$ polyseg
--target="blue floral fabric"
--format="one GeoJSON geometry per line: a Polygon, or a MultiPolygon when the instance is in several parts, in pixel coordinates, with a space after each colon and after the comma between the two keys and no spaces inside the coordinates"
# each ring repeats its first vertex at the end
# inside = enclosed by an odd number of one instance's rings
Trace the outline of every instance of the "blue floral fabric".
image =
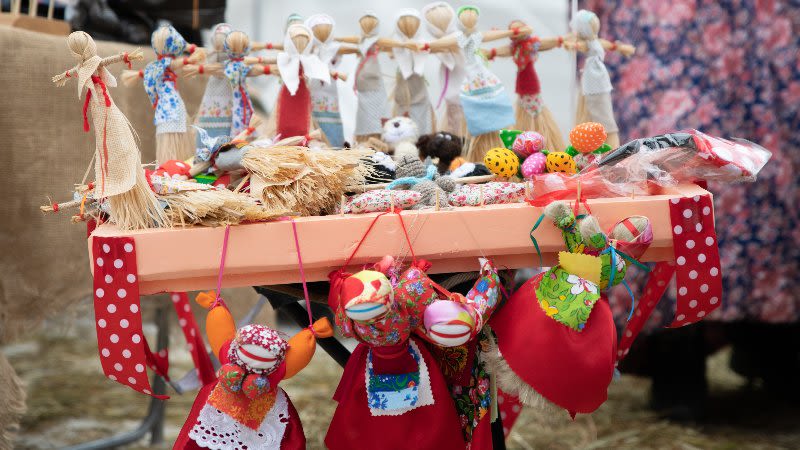
{"type": "MultiPolygon", "coordinates": [[[[375,374],[372,367],[373,351],[369,350],[367,362],[368,366],[368,380],[367,387],[369,408],[387,411],[409,408],[416,406],[419,399],[420,374],[419,369],[413,372],[401,374],[375,374]]],[[[420,356],[410,344],[407,348],[409,353],[416,362],[418,368],[420,363],[420,356]]]]}
{"type": "Polygon", "coordinates": [[[187,115],[185,106],[176,86],[176,76],[170,67],[173,59],[182,55],[185,50],[187,43],[177,30],[170,26],[168,35],[162,53],[157,52],[158,59],[148,64],[144,71],[144,88],[152,105],[155,109],[154,122],[157,128],[157,133],[186,132],[186,119],[187,115]]]}
{"type": "Polygon", "coordinates": [[[225,62],[224,71],[224,75],[227,79],[232,89],[232,113],[231,136],[235,136],[245,130],[248,126],[253,113],[252,104],[246,86],[246,79],[251,67],[243,62],[243,58],[249,51],[249,46],[241,53],[232,52],[228,47],[226,41],[225,48],[229,59],[225,62]]]}
{"type": "MultiPolygon", "coordinates": [[[[758,143],[774,153],[754,184],[710,185],[715,197],[716,223],[723,270],[723,303],[710,320],[732,321],[795,322],[800,319],[800,214],[800,176],[800,132],[800,11],[795,2],[775,0],[666,1],[654,0],[588,0],[581,5],[597,13],[602,23],[601,37],[628,41],[637,46],[636,54],[628,60],[610,52],[606,59],[614,87],[613,99],[622,141],[687,128],[695,128],[712,135],[741,137],[758,143]]],[[[675,294],[673,285],[650,321],[650,328],[672,321],[675,294]]],[[[626,292],[618,287],[611,296],[616,315],[624,323],[630,301],[626,292]]],[[[631,287],[639,298],[646,276],[631,269],[631,287]]]]}

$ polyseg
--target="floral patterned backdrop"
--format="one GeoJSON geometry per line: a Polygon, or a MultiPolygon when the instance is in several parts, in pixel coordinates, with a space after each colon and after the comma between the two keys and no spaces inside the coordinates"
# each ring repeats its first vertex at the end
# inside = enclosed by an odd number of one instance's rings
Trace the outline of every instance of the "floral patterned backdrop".
{"type": "MultiPolygon", "coordinates": [[[[695,128],[709,134],[725,137],[742,137],[760,144],[773,152],[773,157],[754,184],[709,186],[715,196],[716,215],[723,270],[724,305],[712,317],[725,321],[797,322],[800,318],[800,235],[798,211],[800,200],[797,171],[800,167],[800,5],[797,1],[761,0],[586,0],[580,6],[595,11],[601,19],[601,38],[628,41],[637,46],[637,53],[629,60],[609,52],[606,59],[615,89],[612,95],[622,141],[687,128],[695,128]]],[[[651,326],[668,324],[674,308],[674,286],[652,317],[651,326]]],[[[630,300],[626,292],[618,289],[612,296],[617,316],[624,320],[630,300]]],[[[640,291],[645,277],[631,275],[634,291],[640,291]]]]}

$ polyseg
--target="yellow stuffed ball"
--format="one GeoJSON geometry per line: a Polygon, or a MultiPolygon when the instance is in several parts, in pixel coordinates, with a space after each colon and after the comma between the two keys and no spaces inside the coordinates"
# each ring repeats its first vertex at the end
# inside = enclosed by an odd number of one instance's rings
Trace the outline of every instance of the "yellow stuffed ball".
{"type": "Polygon", "coordinates": [[[505,148],[497,147],[488,151],[484,158],[484,163],[491,172],[497,176],[506,178],[510,178],[516,175],[519,169],[520,164],[519,159],[513,151],[505,148]]]}
{"type": "Polygon", "coordinates": [[[570,174],[576,173],[576,163],[572,156],[565,152],[552,152],[547,155],[546,162],[546,167],[548,172],[560,172],[570,174]]]}

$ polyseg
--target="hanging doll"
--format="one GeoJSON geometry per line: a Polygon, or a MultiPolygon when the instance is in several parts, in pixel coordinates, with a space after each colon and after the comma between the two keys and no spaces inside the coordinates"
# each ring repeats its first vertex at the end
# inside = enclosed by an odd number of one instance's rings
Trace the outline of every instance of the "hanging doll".
{"type": "Polygon", "coordinates": [[[330,70],[313,51],[313,34],[304,24],[291,24],[287,30],[284,43],[284,51],[278,54],[277,71],[283,82],[283,86],[280,90],[274,115],[276,134],[282,137],[299,136],[308,135],[312,125],[312,109],[311,94],[306,80],[320,80],[329,84],[331,80],[330,70]]]}
{"type": "Polygon", "coordinates": [[[357,95],[357,106],[355,132],[356,142],[365,142],[371,138],[379,138],[382,131],[382,120],[388,112],[387,95],[383,80],[378,56],[379,52],[391,50],[402,45],[410,49],[416,49],[416,45],[412,43],[403,44],[394,40],[379,37],[379,20],[374,13],[367,12],[359,20],[362,36],[355,36],[338,38],[339,41],[358,45],[360,59],[355,74],[354,89],[357,95]]]}
{"type": "Polygon", "coordinates": [[[461,84],[459,97],[464,113],[471,140],[467,159],[473,162],[480,162],[487,151],[503,145],[498,135],[498,131],[514,123],[514,114],[511,100],[498,77],[488,70],[483,61],[479,47],[482,42],[505,38],[529,31],[528,27],[518,30],[494,30],[482,33],[476,30],[480,10],[473,6],[463,6],[457,11],[458,25],[461,31],[428,44],[430,51],[434,52],[459,50],[464,59],[465,76],[461,84]]]}
{"type": "Polygon", "coordinates": [[[466,448],[453,402],[449,398],[447,385],[435,361],[421,339],[413,334],[422,322],[424,308],[437,297],[432,284],[424,273],[430,263],[414,260],[409,268],[391,282],[384,272],[392,273],[394,262],[389,256],[372,269],[350,274],[341,269],[330,274],[331,284],[329,304],[344,335],[360,341],[348,362],[334,397],[338,404],[325,439],[326,446],[332,450],[361,448],[382,449],[428,448],[441,450],[466,448]]]}
{"type": "Polygon", "coordinates": [[[577,413],[592,413],[607,399],[607,389],[613,377],[616,358],[617,334],[607,298],[603,291],[612,286],[622,283],[629,263],[640,265],[634,258],[623,251],[634,248],[638,258],[652,239],[652,233],[645,243],[637,237],[646,233],[650,223],[644,216],[625,221],[631,226],[615,226],[610,237],[601,231],[597,219],[592,216],[576,217],[572,208],[565,203],[557,202],[546,206],[545,213],[562,232],[567,251],[559,253],[559,264],[523,284],[493,317],[491,325],[496,337],[496,347],[492,353],[492,370],[497,374],[498,386],[504,391],[518,396],[525,405],[540,407],[557,407],[565,409],[573,416],[577,413]]]}
{"type": "MultiPolygon", "coordinates": [[[[332,147],[342,147],[345,142],[338,97],[337,77],[327,82],[323,80],[315,79],[309,79],[309,89],[311,93],[312,115],[332,147]]],[[[344,46],[333,39],[333,32],[335,25],[334,19],[326,14],[315,14],[306,19],[305,26],[310,29],[314,37],[312,52],[333,72],[340,62],[339,55],[346,53],[354,53],[358,51],[355,47],[344,46]]]]}
{"type": "Polygon", "coordinates": [[[611,96],[612,87],[609,75],[604,60],[606,50],[616,50],[625,56],[631,56],[635,51],[635,47],[628,44],[617,42],[612,43],[606,40],[598,38],[600,26],[599,18],[592,12],[587,10],[579,10],[571,21],[571,27],[577,35],[578,41],[564,43],[566,48],[578,50],[587,53],[581,75],[580,83],[581,89],[578,103],[576,123],[597,122],[603,125],[607,133],[606,143],[612,148],[618,147],[620,143],[617,123],[614,118],[611,96]]]}
{"type": "MultiPolygon", "coordinates": [[[[525,34],[520,33],[511,37],[511,43],[507,46],[482,51],[490,60],[497,56],[504,57],[512,57],[517,69],[515,91],[518,95],[515,109],[516,129],[526,131],[534,131],[541,133],[548,148],[558,152],[565,148],[562,134],[551,112],[543,102],[540,82],[535,67],[540,52],[563,46],[564,37],[542,38],[529,33],[525,34]]],[[[509,26],[509,30],[518,30],[527,25],[522,22],[514,19],[509,26]]]]}
{"type": "Polygon", "coordinates": [[[70,34],[67,40],[68,46],[74,57],[79,60],[78,65],[52,78],[53,82],[62,87],[69,78],[76,78],[79,98],[86,91],[86,99],[84,103],[84,131],[89,131],[88,111],[91,115],[95,133],[94,198],[98,200],[106,199],[111,220],[124,230],[166,226],[167,219],[158,201],[148,185],[141,163],[141,156],[128,120],[113,102],[108,88],[116,86],[116,81],[106,67],[118,63],[129,63],[132,59],[142,59],[141,52],[123,53],[105,58],[98,57],[96,44],[87,33],[78,31],[70,34]]]}
{"type": "MultiPolygon", "coordinates": [[[[464,69],[464,58],[459,49],[455,47],[451,49],[443,49],[432,54],[440,61],[440,81],[442,89],[436,102],[436,110],[444,101],[445,109],[438,128],[446,132],[462,137],[466,136],[466,124],[464,120],[464,114],[459,99],[460,86],[465,74],[464,69]]],[[[422,8],[422,16],[428,32],[434,39],[438,39],[457,34],[455,10],[446,2],[433,2],[422,8]]]]}
{"type": "Polygon", "coordinates": [[[333,331],[327,318],[320,319],[308,328],[301,331],[287,341],[275,330],[259,324],[248,325],[237,330],[233,317],[223,301],[211,292],[198,294],[197,302],[209,310],[206,326],[209,343],[222,364],[215,382],[201,388],[173,449],[200,449],[223,450],[237,448],[268,449],[306,449],[306,444],[300,419],[286,392],[278,386],[279,382],[292,377],[307,366],[314,354],[317,338],[332,336],[333,331]]]}
{"type": "MultiPolygon", "coordinates": [[[[428,134],[434,131],[434,117],[432,105],[428,94],[427,83],[424,77],[424,66],[427,55],[422,52],[404,47],[395,47],[392,51],[398,67],[395,88],[393,95],[394,103],[393,116],[407,115],[414,121],[420,134],[428,134]]],[[[420,11],[412,8],[404,8],[398,13],[395,25],[396,29],[395,38],[398,42],[415,44],[421,21],[420,11]]]]}
{"type": "Polygon", "coordinates": [[[171,160],[187,160],[194,152],[193,137],[187,128],[187,112],[183,101],[177,88],[177,70],[188,64],[197,62],[204,53],[198,52],[184,59],[188,44],[173,26],[162,26],[152,33],[151,44],[158,58],[147,65],[143,72],[127,71],[123,74],[123,79],[128,85],[140,77],[143,78],[145,91],[155,111],[154,120],[156,127],[156,161],[162,163],[171,160]]]}

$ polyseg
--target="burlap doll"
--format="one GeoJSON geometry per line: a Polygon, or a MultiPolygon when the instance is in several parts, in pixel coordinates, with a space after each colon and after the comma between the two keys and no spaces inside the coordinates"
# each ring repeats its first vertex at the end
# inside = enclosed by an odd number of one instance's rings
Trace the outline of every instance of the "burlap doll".
{"type": "Polygon", "coordinates": [[[471,137],[467,159],[473,162],[480,162],[489,149],[502,146],[498,131],[515,123],[512,101],[498,77],[489,71],[479,53],[479,46],[483,42],[504,38],[528,31],[527,27],[517,30],[496,30],[481,32],[476,29],[480,10],[473,6],[462,6],[457,13],[459,32],[428,44],[430,51],[435,52],[459,50],[463,58],[465,75],[460,87],[459,100],[464,111],[468,132],[471,137]]]}
{"type": "MultiPolygon", "coordinates": [[[[571,415],[594,412],[607,398],[607,389],[613,377],[616,359],[617,335],[607,297],[603,291],[623,281],[628,264],[640,265],[634,258],[617,249],[615,240],[629,241],[630,237],[623,227],[615,226],[610,237],[601,231],[597,221],[593,216],[576,217],[572,209],[564,203],[552,203],[545,210],[545,215],[562,231],[567,251],[559,253],[559,264],[523,284],[494,316],[490,324],[496,336],[496,348],[489,353],[492,357],[491,369],[497,374],[498,386],[504,391],[518,396],[528,406],[564,408],[571,415]]],[[[646,226],[649,221],[636,218],[637,223],[646,226]]]]}
{"type": "Polygon", "coordinates": [[[306,449],[306,444],[299,416],[286,392],[278,386],[279,382],[294,376],[307,366],[314,354],[317,338],[331,337],[333,331],[326,317],[298,333],[287,341],[275,330],[259,324],[247,325],[237,330],[233,317],[223,301],[212,292],[199,294],[196,301],[209,310],[206,326],[209,343],[222,364],[216,381],[201,388],[184,425],[174,445],[173,449],[200,449],[225,450],[242,448],[265,449],[306,449]]]}
{"type": "MultiPolygon", "coordinates": [[[[322,131],[332,147],[342,147],[345,141],[338,97],[337,76],[328,82],[317,79],[310,79],[308,83],[311,94],[312,116],[322,131]]],[[[318,57],[331,71],[335,70],[340,62],[340,55],[347,53],[356,53],[358,48],[343,45],[334,39],[333,32],[335,25],[334,19],[326,14],[315,14],[306,19],[305,26],[309,28],[313,34],[314,38],[312,53],[318,57]]]]}
{"type": "Polygon", "coordinates": [[[151,44],[157,56],[157,60],[148,64],[142,72],[126,71],[123,75],[123,80],[128,86],[141,77],[145,91],[154,109],[154,123],[156,127],[156,157],[158,164],[170,160],[186,160],[194,153],[193,136],[188,127],[187,111],[177,87],[178,70],[205,57],[204,53],[198,52],[190,56],[185,56],[189,45],[173,26],[162,26],[152,33],[151,44]]]}
{"type": "MultiPolygon", "coordinates": [[[[562,151],[565,147],[562,134],[551,112],[543,102],[540,81],[535,68],[535,64],[541,51],[545,51],[562,46],[564,41],[564,37],[542,38],[529,33],[525,34],[520,33],[512,37],[509,45],[482,51],[490,60],[497,56],[504,57],[512,57],[517,69],[517,75],[515,87],[517,98],[515,109],[515,128],[519,130],[539,132],[544,137],[547,148],[556,151],[562,151]]],[[[523,22],[516,20],[510,23],[509,30],[517,30],[526,26],[523,22]]]]}
{"type": "Polygon", "coordinates": [[[381,51],[388,51],[403,45],[411,49],[416,49],[416,45],[410,43],[402,44],[393,39],[379,38],[379,20],[373,12],[367,12],[360,17],[359,22],[362,35],[338,38],[339,41],[358,45],[360,57],[355,74],[354,89],[357,96],[357,106],[355,130],[355,136],[357,143],[365,142],[370,138],[378,138],[382,130],[382,119],[386,119],[389,112],[386,92],[378,56],[381,51]]]}
{"type": "MultiPolygon", "coordinates": [[[[395,47],[392,51],[398,67],[395,88],[393,94],[394,103],[393,116],[406,115],[417,124],[418,134],[428,134],[434,131],[434,117],[432,105],[428,94],[427,83],[424,77],[424,67],[427,54],[422,52],[404,47],[395,47]]],[[[395,23],[395,41],[406,43],[414,43],[418,35],[421,22],[421,16],[418,10],[411,8],[403,8],[397,15],[395,23]]]]}
{"type": "Polygon", "coordinates": [[[338,404],[325,439],[326,446],[332,450],[361,448],[378,449],[433,448],[442,450],[466,448],[458,418],[448,394],[448,388],[435,360],[422,340],[413,333],[421,324],[424,308],[438,297],[425,273],[430,263],[414,260],[409,268],[399,275],[393,275],[393,263],[384,264],[385,260],[372,269],[350,274],[341,269],[332,273],[329,306],[334,310],[337,324],[344,335],[360,341],[349,359],[334,397],[338,404]],[[394,284],[386,274],[393,278],[394,284]]]}
{"type": "Polygon", "coordinates": [[[116,86],[116,80],[105,67],[109,65],[143,58],[141,52],[123,53],[105,58],[98,56],[95,42],[86,32],[72,32],[66,41],[73,55],[79,60],[79,64],[63,73],[53,77],[53,82],[62,87],[69,78],[77,78],[79,98],[86,91],[86,99],[84,103],[84,131],[89,131],[87,112],[91,114],[96,144],[94,160],[95,179],[93,197],[98,200],[106,199],[111,220],[124,230],[166,226],[167,220],[162,208],[148,184],[141,166],[141,156],[130,123],[113,101],[107,88],[116,86]]]}
{"type": "Polygon", "coordinates": [[[566,47],[573,48],[586,53],[584,66],[581,72],[580,84],[581,88],[577,111],[576,123],[591,122],[597,122],[603,125],[607,133],[606,143],[612,148],[618,147],[620,143],[617,123],[614,118],[611,96],[612,87],[608,71],[604,62],[605,52],[609,50],[616,50],[628,57],[636,51],[632,45],[616,42],[612,43],[599,37],[600,22],[598,18],[593,12],[579,9],[569,25],[577,35],[579,41],[566,43],[566,47]]]}

